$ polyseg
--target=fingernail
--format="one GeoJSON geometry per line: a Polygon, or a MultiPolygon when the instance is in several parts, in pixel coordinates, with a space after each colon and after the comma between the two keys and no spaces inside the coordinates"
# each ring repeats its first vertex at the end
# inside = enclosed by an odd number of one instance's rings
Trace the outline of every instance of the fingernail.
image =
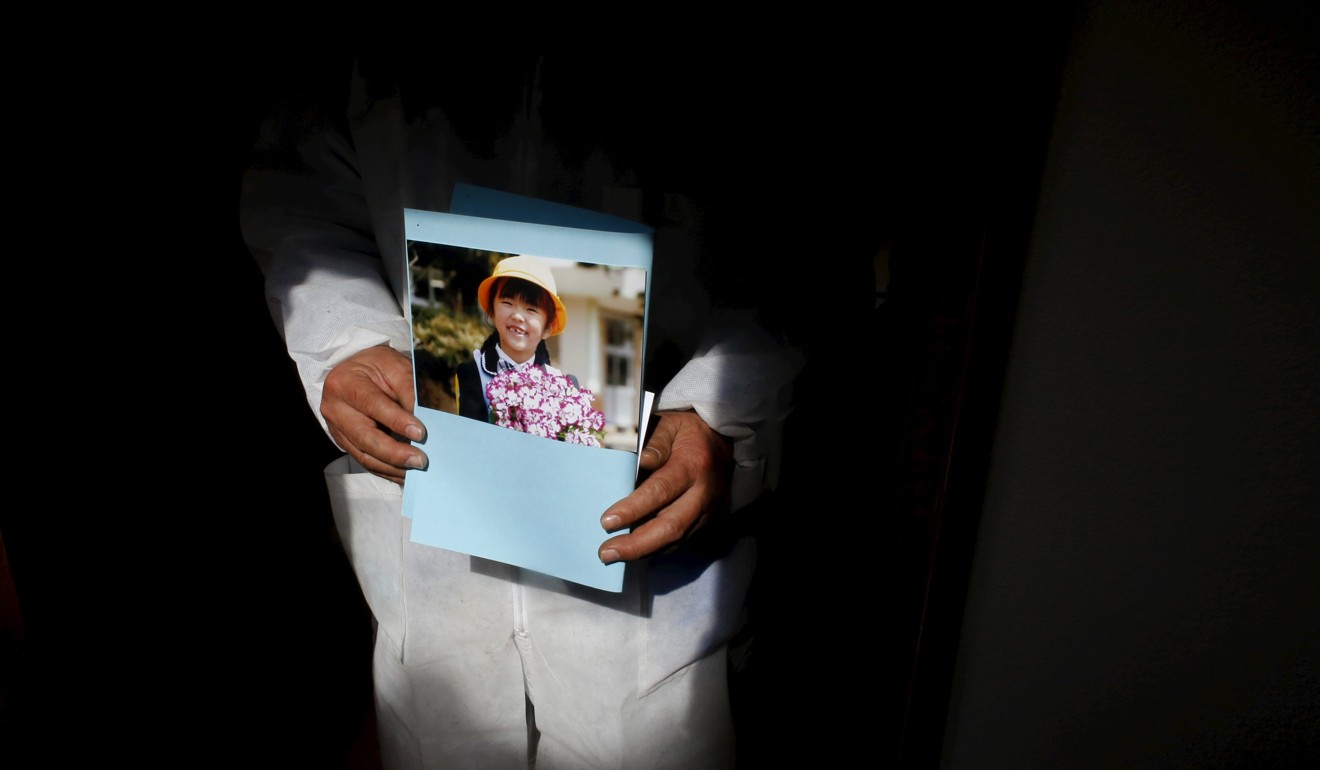
{"type": "Polygon", "coordinates": [[[619,554],[613,549],[606,549],[601,551],[599,555],[601,560],[605,564],[610,564],[619,560],[619,554]]]}
{"type": "Polygon", "coordinates": [[[405,429],[405,434],[412,440],[417,441],[421,441],[425,438],[425,433],[421,425],[413,424],[409,424],[405,429]]]}
{"type": "Polygon", "coordinates": [[[620,518],[616,515],[611,514],[603,517],[601,521],[601,524],[604,529],[608,531],[612,531],[620,525],[620,518]]]}
{"type": "Polygon", "coordinates": [[[405,464],[406,468],[418,469],[422,469],[426,467],[426,458],[421,455],[411,455],[406,459],[405,464]]]}

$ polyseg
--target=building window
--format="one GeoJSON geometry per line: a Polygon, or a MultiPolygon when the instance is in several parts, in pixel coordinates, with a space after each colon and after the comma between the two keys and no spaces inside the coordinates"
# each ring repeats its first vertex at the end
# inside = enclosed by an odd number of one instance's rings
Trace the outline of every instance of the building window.
{"type": "Polygon", "coordinates": [[[632,343],[632,324],[627,319],[609,319],[606,325],[606,384],[612,386],[626,386],[630,384],[631,366],[633,356],[632,343]]]}

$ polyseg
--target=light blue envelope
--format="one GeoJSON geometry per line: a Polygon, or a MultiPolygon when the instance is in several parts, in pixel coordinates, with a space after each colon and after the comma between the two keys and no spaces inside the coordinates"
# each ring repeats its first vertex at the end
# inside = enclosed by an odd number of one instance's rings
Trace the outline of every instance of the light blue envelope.
{"type": "MultiPolygon", "coordinates": [[[[603,511],[635,489],[638,456],[635,451],[570,445],[419,406],[415,414],[426,426],[428,441],[416,444],[429,455],[428,470],[408,470],[403,490],[403,514],[412,518],[412,541],[514,565],[606,591],[621,592],[625,564],[602,565],[596,551],[608,535],[598,523],[603,511]]],[[[460,247],[563,259],[651,270],[652,230],[644,225],[591,211],[467,185],[457,185],[449,213],[404,209],[406,239],[460,247]]],[[[643,307],[643,341],[650,297],[646,292],[643,307]]]]}

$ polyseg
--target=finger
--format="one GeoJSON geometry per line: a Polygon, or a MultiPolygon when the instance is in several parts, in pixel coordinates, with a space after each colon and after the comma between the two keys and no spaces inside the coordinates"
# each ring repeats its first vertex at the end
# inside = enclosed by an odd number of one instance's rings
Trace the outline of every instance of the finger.
{"type": "Polygon", "coordinates": [[[671,421],[661,418],[643,450],[639,459],[641,470],[652,473],[630,495],[614,504],[602,514],[601,525],[608,532],[633,524],[641,519],[659,510],[681,494],[684,484],[672,471],[668,474],[660,472],[669,458],[673,439],[671,421]]]}
{"type": "Polygon", "coordinates": [[[419,442],[425,440],[425,426],[415,415],[415,397],[413,373],[410,359],[403,354],[388,348],[380,348],[383,354],[377,368],[369,371],[380,391],[369,392],[373,404],[368,414],[395,433],[419,442]],[[387,397],[381,400],[381,393],[387,397]]]}
{"type": "Polygon", "coordinates": [[[402,485],[404,480],[404,471],[381,461],[367,454],[357,447],[353,445],[337,431],[331,430],[331,434],[338,444],[343,447],[357,463],[370,472],[389,481],[402,485]]]}
{"type": "Polygon", "coordinates": [[[327,410],[340,403],[355,411],[360,412],[392,433],[417,441],[425,441],[425,427],[414,415],[414,390],[411,361],[408,356],[384,345],[363,349],[332,369],[326,377],[322,398],[322,411],[329,417],[327,410]]]}
{"type": "Polygon", "coordinates": [[[639,467],[641,471],[647,472],[651,472],[664,465],[667,460],[668,455],[668,451],[652,445],[648,445],[642,449],[639,461],[639,467]]]}
{"type": "Polygon", "coordinates": [[[373,474],[386,480],[402,486],[405,479],[405,474],[395,467],[380,462],[369,456],[364,455],[359,461],[363,467],[373,474]]]}
{"type": "Polygon", "coordinates": [[[619,560],[628,561],[638,559],[658,552],[679,542],[702,525],[705,516],[699,493],[694,490],[690,490],[661,511],[653,518],[628,533],[609,538],[599,548],[598,555],[602,562],[608,564],[619,560]]]}
{"type": "Polygon", "coordinates": [[[414,441],[424,441],[425,431],[423,424],[407,409],[400,405],[395,396],[380,388],[379,384],[366,377],[354,383],[341,396],[345,404],[369,418],[373,428],[378,424],[398,435],[406,437],[414,441]]]}
{"type": "MultiPolygon", "coordinates": [[[[401,478],[404,471],[409,468],[421,469],[427,467],[428,459],[422,450],[383,431],[375,421],[361,413],[346,407],[333,405],[326,410],[327,426],[338,444],[351,454],[355,451],[377,463],[390,467],[401,478]]],[[[379,473],[369,462],[355,456],[364,466],[379,473]]]]}
{"type": "Polygon", "coordinates": [[[693,480],[680,469],[673,466],[663,466],[644,481],[626,497],[612,505],[602,515],[601,524],[604,529],[611,531],[631,526],[646,517],[667,507],[692,485],[693,480]]]}
{"type": "Polygon", "coordinates": [[[652,435],[647,441],[641,453],[639,460],[640,470],[650,472],[662,467],[668,460],[671,454],[674,437],[674,430],[671,420],[665,420],[662,416],[652,435]]]}

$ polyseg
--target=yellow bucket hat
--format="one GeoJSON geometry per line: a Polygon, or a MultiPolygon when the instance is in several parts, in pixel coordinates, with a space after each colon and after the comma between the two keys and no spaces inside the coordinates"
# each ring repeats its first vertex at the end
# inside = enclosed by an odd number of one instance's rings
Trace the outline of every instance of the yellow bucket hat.
{"type": "Polygon", "coordinates": [[[478,288],[477,297],[479,304],[488,317],[494,317],[492,306],[492,289],[496,280],[502,278],[518,278],[539,286],[548,292],[554,304],[555,310],[555,317],[548,331],[547,337],[557,335],[565,329],[567,322],[567,312],[557,293],[556,284],[550,269],[541,259],[531,255],[519,255],[506,258],[496,265],[492,274],[481,282],[478,288]]]}

